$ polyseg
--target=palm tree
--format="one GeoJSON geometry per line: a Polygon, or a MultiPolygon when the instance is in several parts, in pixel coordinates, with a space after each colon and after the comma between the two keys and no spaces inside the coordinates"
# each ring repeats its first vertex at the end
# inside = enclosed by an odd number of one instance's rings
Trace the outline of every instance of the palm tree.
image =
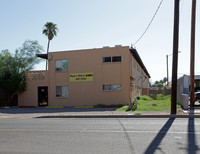
{"type": "Polygon", "coordinates": [[[47,66],[48,56],[49,48],[50,40],[52,40],[54,36],[58,35],[57,34],[57,30],[58,31],[57,25],[52,22],[48,22],[44,25],[43,34],[45,34],[48,38],[47,53],[46,69],[47,71],[47,66]]]}

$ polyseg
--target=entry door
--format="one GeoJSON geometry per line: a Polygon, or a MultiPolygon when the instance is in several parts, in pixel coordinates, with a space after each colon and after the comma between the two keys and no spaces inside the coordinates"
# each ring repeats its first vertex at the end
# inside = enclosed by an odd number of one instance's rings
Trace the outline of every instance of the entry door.
{"type": "Polygon", "coordinates": [[[48,87],[46,86],[42,87],[38,87],[38,106],[48,106],[48,87]]]}

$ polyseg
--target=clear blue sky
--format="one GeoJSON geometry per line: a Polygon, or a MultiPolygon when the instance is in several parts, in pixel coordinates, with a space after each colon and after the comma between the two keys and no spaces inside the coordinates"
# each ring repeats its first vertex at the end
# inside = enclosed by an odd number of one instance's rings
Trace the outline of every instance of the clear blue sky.
{"type": "MultiPolygon", "coordinates": [[[[18,49],[26,39],[34,40],[38,40],[40,45],[42,45],[44,49],[44,53],[46,52],[47,38],[42,33],[44,24],[49,21],[56,23],[59,29],[58,35],[51,42],[50,47],[50,51],[60,51],[80,49],[100,48],[104,46],[113,46],[118,45],[129,46],[139,38],[146,28],[154,14],[161,0],[0,0],[0,17],[1,21],[0,28],[0,50],[7,49],[13,53],[17,47],[18,49]]],[[[173,45],[173,22],[174,0],[164,0],[164,1],[159,11],[149,29],[142,39],[136,44],[136,48],[152,78],[151,79],[152,81],[163,79],[166,75],[166,54],[171,54],[173,45]]],[[[189,73],[190,63],[190,46],[191,0],[181,0],[180,5],[180,36],[179,49],[181,52],[179,55],[179,61],[178,76],[189,73]]],[[[197,0],[196,43],[196,64],[195,69],[196,74],[200,74],[200,47],[200,18],[199,14],[200,8],[200,4],[197,0]]],[[[169,74],[171,78],[171,71],[172,55],[169,58],[169,74]]],[[[42,63],[35,68],[37,69],[45,69],[45,63],[42,63]]]]}

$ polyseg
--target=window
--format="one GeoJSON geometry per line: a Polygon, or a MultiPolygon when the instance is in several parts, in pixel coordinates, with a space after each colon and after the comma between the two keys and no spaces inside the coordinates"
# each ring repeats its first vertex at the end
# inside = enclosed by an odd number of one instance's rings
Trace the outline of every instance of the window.
{"type": "Polygon", "coordinates": [[[111,57],[103,57],[103,62],[111,62],[111,57]]]}
{"type": "Polygon", "coordinates": [[[121,62],[121,56],[114,56],[116,57],[112,57],[112,62],[121,62]]]}
{"type": "Polygon", "coordinates": [[[111,57],[103,57],[103,63],[107,63],[116,62],[121,62],[121,56],[113,56],[111,57]]]}
{"type": "Polygon", "coordinates": [[[111,90],[111,85],[103,85],[103,90],[111,90]]]}
{"type": "Polygon", "coordinates": [[[103,90],[106,91],[121,91],[122,87],[121,85],[103,85],[103,90]]]}
{"type": "Polygon", "coordinates": [[[57,60],[56,63],[56,71],[68,71],[68,60],[57,60]]]}
{"type": "Polygon", "coordinates": [[[56,86],[56,97],[68,97],[69,95],[69,87],[67,86],[56,86]]]}

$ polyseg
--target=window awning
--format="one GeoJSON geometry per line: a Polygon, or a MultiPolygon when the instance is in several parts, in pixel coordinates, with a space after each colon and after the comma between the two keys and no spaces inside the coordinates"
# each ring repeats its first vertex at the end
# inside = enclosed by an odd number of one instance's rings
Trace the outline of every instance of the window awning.
{"type": "Polygon", "coordinates": [[[36,54],[36,56],[44,59],[48,59],[48,58],[47,54],[36,54]]]}

